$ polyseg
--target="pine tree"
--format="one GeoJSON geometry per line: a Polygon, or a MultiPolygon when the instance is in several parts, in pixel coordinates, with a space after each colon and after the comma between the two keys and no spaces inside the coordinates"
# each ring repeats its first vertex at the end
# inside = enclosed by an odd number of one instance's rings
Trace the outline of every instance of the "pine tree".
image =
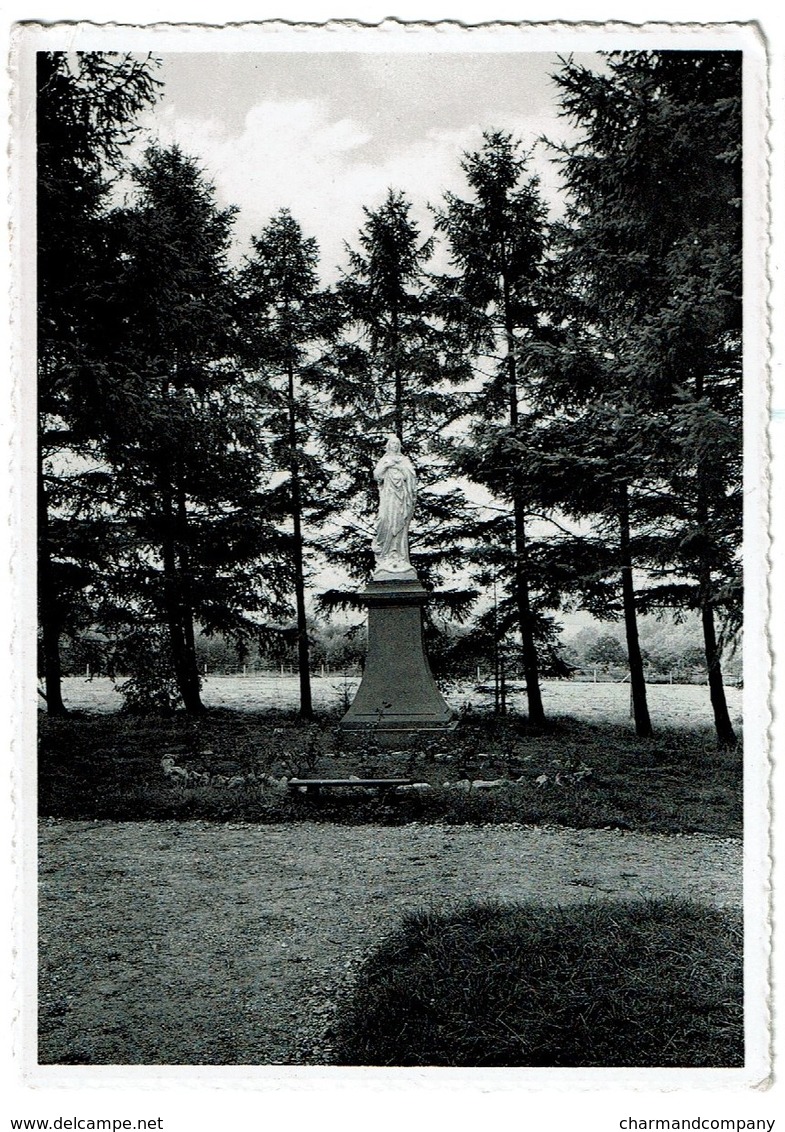
{"type": "Polygon", "coordinates": [[[278,612],[289,580],[281,555],[283,541],[272,522],[264,486],[268,472],[250,385],[237,363],[234,278],[226,260],[235,210],[217,208],[214,191],[194,161],[178,150],[149,147],[144,165],[135,170],[138,200],[114,215],[122,269],[117,281],[112,321],[107,330],[114,357],[116,427],[108,429],[103,448],[114,472],[120,516],[130,536],[125,567],[118,575],[121,594],[137,623],[146,618],[152,633],[164,628],[170,670],[185,709],[191,714],[202,710],[195,644],[197,622],[206,633],[220,631],[243,644],[263,630],[263,616],[278,612]]]}
{"type": "Polygon", "coordinates": [[[62,634],[91,619],[86,593],[100,563],[99,534],[105,533],[105,525],[87,532],[85,527],[96,519],[95,500],[106,484],[96,462],[96,446],[104,417],[108,365],[101,331],[107,288],[117,269],[106,240],[107,198],[113,177],[121,171],[125,149],[135,134],[135,116],[157,96],[153,60],[112,53],[39,52],[36,59],[38,396],[39,430],[38,510],[38,594],[47,707],[50,713],[62,713],[60,642],[62,634]]]}
{"type": "MultiPolygon", "coordinates": [[[[622,616],[625,628],[633,712],[637,734],[645,738],[652,734],[637,620],[634,568],[651,550],[651,542],[639,528],[642,510],[646,508],[651,482],[646,480],[643,470],[651,460],[649,441],[642,435],[639,413],[621,399],[608,398],[608,389],[597,383],[595,397],[579,407],[564,400],[528,434],[519,434],[513,443],[522,462],[525,487],[531,504],[540,506],[548,515],[561,514],[579,525],[590,523],[589,535],[574,533],[548,558],[547,569],[559,579],[563,595],[574,594],[580,606],[603,618],[622,616]]],[[[555,372],[543,361],[539,370],[543,376],[555,372]]]]}
{"type": "Polygon", "coordinates": [[[309,551],[333,507],[328,488],[329,470],[315,445],[324,411],[322,392],[328,377],[331,350],[341,325],[341,311],[333,296],[318,289],[318,248],[315,239],[304,237],[300,226],[287,210],[282,210],[253,241],[254,254],[243,270],[239,284],[244,363],[255,376],[262,427],[272,435],[272,455],[288,476],[276,489],[280,508],[292,525],[286,553],[292,569],[295,605],[301,716],[313,716],[306,597],[309,551]]]}
{"type": "Polygon", "coordinates": [[[518,468],[510,467],[508,475],[496,475],[506,439],[517,432],[527,383],[524,359],[529,342],[537,336],[538,316],[535,292],[545,247],[545,213],[536,178],[525,180],[526,161],[519,144],[506,132],[485,133],[483,149],[465,156],[462,166],[474,198],[466,201],[448,192],[443,210],[437,213],[437,229],[446,234],[456,275],[443,281],[443,304],[450,323],[463,331],[468,351],[487,366],[487,374],[477,406],[477,421],[458,467],[481,483],[497,482],[510,506],[509,551],[502,559],[520,633],[530,722],[537,724],[544,722],[536,641],[536,614],[532,607],[525,497],[518,468]]]}
{"type": "MultiPolygon", "coordinates": [[[[411,559],[422,581],[430,587],[442,581],[462,559],[452,531],[463,501],[460,491],[445,486],[447,466],[439,444],[455,412],[453,386],[464,378],[462,359],[446,348],[439,306],[428,271],[434,239],[424,239],[411,215],[411,203],[399,192],[390,190],[379,209],[365,209],[366,222],[358,237],[359,250],[349,252],[349,267],[337,289],[347,314],[343,338],[335,354],[335,374],[331,389],[332,419],[325,422],[324,445],[341,471],[343,521],[330,549],[334,559],[355,576],[367,576],[372,569],[371,524],[357,517],[375,515],[378,501],[371,471],[383,451],[386,434],[396,434],[416,467],[419,484],[417,507],[411,533],[411,559]]],[[[470,600],[469,594],[454,592],[443,597],[460,607],[470,600]]]]}
{"type": "Polygon", "coordinates": [[[602,396],[628,399],[638,417],[638,439],[629,436],[628,454],[637,452],[639,469],[649,485],[649,503],[639,516],[655,535],[648,563],[693,578],[692,586],[659,585],[646,595],[647,606],[685,600],[701,611],[716,730],[720,743],[735,743],[723,689],[715,616],[721,609],[730,625],[739,615],[738,552],[740,536],[741,165],[741,55],[733,52],[642,52],[610,56],[608,73],[600,76],[568,60],[556,78],[562,90],[563,111],[582,128],[582,141],[561,150],[561,161],[571,202],[562,236],[562,265],[575,283],[561,308],[565,321],[585,352],[614,357],[614,366],[602,396]]]}

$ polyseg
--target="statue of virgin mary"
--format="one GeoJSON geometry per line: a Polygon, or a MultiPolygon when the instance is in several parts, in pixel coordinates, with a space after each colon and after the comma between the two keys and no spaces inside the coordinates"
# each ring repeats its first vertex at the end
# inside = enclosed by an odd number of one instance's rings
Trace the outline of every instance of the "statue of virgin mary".
{"type": "Polygon", "coordinates": [[[401,442],[397,436],[392,435],[387,438],[386,450],[374,469],[374,477],[379,486],[380,500],[376,534],[372,546],[376,559],[376,569],[373,576],[375,580],[383,580],[391,575],[396,579],[416,579],[417,575],[409,561],[408,530],[414,509],[417,489],[417,479],[414,467],[409,459],[401,452],[401,442]]]}

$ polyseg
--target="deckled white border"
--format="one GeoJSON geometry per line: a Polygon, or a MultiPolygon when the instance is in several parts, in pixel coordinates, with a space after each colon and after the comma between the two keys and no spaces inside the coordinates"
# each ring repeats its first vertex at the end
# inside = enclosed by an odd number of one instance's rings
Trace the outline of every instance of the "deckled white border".
{"type": "MultiPolygon", "coordinates": [[[[766,240],[765,80],[761,40],[755,28],[741,20],[731,26],[596,24],[549,23],[536,25],[494,24],[467,29],[445,22],[430,27],[387,21],[375,28],[342,21],[319,27],[294,26],[285,22],[213,28],[165,24],[143,27],[78,24],[23,29],[16,41],[17,61],[23,69],[26,51],[49,48],[165,51],[230,50],[506,51],[607,50],[623,47],[736,47],[742,44],[755,69],[745,67],[745,388],[745,469],[748,506],[745,521],[745,560],[748,566],[746,608],[744,713],[747,768],[745,775],[745,906],[748,916],[746,976],[748,1002],[759,998],[766,985],[765,933],[768,838],[766,731],[768,720],[768,685],[751,680],[748,674],[768,672],[766,640],[767,466],[765,443],[767,413],[765,279],[759,267],[766,240]]],[[[27,1081],[41,1085],[109,1087],[200,1085],[224,1089],[255,1088],[297,1082],[300,1088],[329,1080],[355,1086],[376,1082],[465,1089],[480,1083],[495,1090],[599,1089],[633,1087],[638,1095],[645,1089],[730,1089],[762,1083],[768,1071],[766,1019],[759,1012],[748,1018],[748,1043],[754,1050],[754,1063],[739,1071],[576,1070],[398,1071],[263,1067],[46,1067],[28,1070],[27,1081]]],[[[30,956],[35,924],[29,897],[34,891],[35,833],[32,808],[34,777],[30,755],[35,728],[35,688],[29,654],[23,647],[35,618],[32,589],[34,542],[26,525],[26,536],[16,546],[18,660],[23,666],[16,707],[22,730],[17,732],[18,818],[24,849],[23,880],[26,952],[30,956]]],[[[33,496],[32,438],[34,430],[32,353],[28,350],[20,357],[17,372],[15,502],[19,513],[33,496]]],[[[15,315],[27,343],[33,340],[31,213],[20,207],[17,195],[15,245],[18,293],[23,297],[15,315]]],[[[34,1061],[31,963],[26,963],[23,984],[24,1059],[29,1067],[34,1061]]],[[[21,119],[13,138],[17,144],[27,135],[29,156],[30,121],[21,119]]],[[[30,165],[20,171],[30,191],[30,165]]]]}

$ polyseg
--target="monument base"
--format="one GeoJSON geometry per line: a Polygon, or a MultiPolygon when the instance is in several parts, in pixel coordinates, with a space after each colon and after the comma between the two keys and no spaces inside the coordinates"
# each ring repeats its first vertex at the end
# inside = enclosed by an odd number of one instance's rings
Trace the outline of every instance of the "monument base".
{"type": "Polygon", "coordinates": [[[388,747],[414,733],[440,732],[457,726],[453,714],[435,683],[424,649],[422,627],[422,609],[429,595],[416,577],[412,580],[371,581],[360,597],[368,607],[368,650],[362,679],[354,700],[340,724],[340,730],[348,732],[372,732],[375,739],[388,747]]]}

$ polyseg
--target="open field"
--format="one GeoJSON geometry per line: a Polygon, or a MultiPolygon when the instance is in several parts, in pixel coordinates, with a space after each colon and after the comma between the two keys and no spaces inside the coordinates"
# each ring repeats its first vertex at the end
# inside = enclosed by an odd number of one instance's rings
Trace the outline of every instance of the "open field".
{"type": "MultiPolygon", "coordinates": [[[[584,721],[622,724],[629,721],[629,684],[556,681],[543,681],[542,692],[546,713],[551,717],[567,716],[584,721]]],[[[298,682],[296,676],[217,676],[205,677],[203,687],[203,700],[206,706],[258,713],[273,710],[295,710],[298,702],[298,682]]],[[[712,719],[708,688],[702,685],[652,684],[647,687],[653,726],[695,728],[711,727],[712,719]]],[[[123,698],[109,678],[68,677],[63,682],[63,695],[67,707],[75,710],[113,712],[122,708],[123,698]]],[[[351,700],[359,682],[356,677],[314,677],[312,684],[315,710],[322,712],[340,712],[351,700]]],[[[447,687],[447,701],[458,712],[467,704],[478,709],[492,707],[492,696],[468,683],[447,687]]],[[[741,722],[742,690],[730,686],[726,691],[730,713],[735,725],[741,722]]],[[[525,697],[520,690],[514,690],[508,696],[509,709],[525,715],[525,697]]]]}

